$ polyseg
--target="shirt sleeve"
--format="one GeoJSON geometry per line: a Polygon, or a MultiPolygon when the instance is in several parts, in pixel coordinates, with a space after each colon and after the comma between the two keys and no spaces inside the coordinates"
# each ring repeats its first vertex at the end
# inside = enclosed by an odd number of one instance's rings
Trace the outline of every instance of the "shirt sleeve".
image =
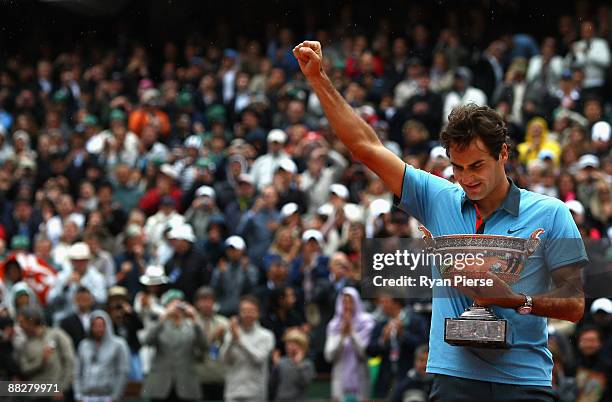
{"type": "Polygon", "coordinates": [[[450,189],[455,185],[444,179],[419,169],[416,169],[412,166],[407,164],[405,168],[403,181],[401,198],[396,206],[411,215],[424,225],[427,226],[431,223],[433,209],[436,204],[436,198],[442,191],[450,189]]]}
{"type": "Polygon", "coordinates": [[[544,257],[549,270],[553,271],[557,269],[568,265],[577,264],[581,266],[588,263],[588,259],[583,240],[571,214],[568,208],[559,202],[557,203],[552,216],[552,220],[550,228],[550,232],[544,241],[544,257]]]}

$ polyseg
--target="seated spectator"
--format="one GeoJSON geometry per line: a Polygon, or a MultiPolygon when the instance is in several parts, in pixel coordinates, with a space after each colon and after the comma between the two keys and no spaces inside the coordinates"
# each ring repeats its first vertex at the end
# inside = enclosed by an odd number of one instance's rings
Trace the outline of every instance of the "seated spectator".
{"type": "Polygon", "coordinates": [[[420,345],[415,351],[413,365],[402,379],[396,385],[393,389],[389,402],[424,402],[428,401],[428,396],[430,392],[433,380],[433,375],[427,373],[426,368],[429,349],[427,345],[420,345]]]}
{"type": "Polygon", "coordinates": [[[543,118],[536,117],[530,120],[527,125],[525,141],[517,146],[517,149],[519,153],[519,159],[521,163],[526,164],[533,160],[537,159],[542,151],[549,151],[552,155],[555,166],[559,166],[561,150],[558,142],[548,139],[548,125],[543,118]]]}
{"type": "Polygon", "coordinates": [[[73,390],[75,400],[91,400],[88,398],[106,399],[113,401],[121,400],[128,377],[129,369],[129,353],[127,344],[123,339],[114,335],[111,320],[105,311],[97,310],[91,314],[91,328],[89,336],[79,345],[74,367],[73,390]]]}

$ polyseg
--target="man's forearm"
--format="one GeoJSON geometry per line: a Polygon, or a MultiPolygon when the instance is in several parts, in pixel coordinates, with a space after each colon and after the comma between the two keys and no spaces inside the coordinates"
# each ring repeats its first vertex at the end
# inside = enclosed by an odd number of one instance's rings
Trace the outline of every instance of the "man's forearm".
{"type": "Polygon", "coordinates": [[[368,145],[377,144],[381,144],[373,129],[367,123],[357,116],[352,108],[345,100],[335,88],[325,73],[322,71],[318,77],[308,79],[318,98],[332,129],[336,135],[349,149],[355,158],[361,160],[367,151],[368,145]]]}
{"type": "Polygon", "coordinates": [[[532,313],[539,316],[553,318],[575,322],[579,321],[582,317],[584,313],[584,307],[585,303],[583,293],[567,287],[561,287],[544,294],[533,296],[533,302],[532,313]]]}

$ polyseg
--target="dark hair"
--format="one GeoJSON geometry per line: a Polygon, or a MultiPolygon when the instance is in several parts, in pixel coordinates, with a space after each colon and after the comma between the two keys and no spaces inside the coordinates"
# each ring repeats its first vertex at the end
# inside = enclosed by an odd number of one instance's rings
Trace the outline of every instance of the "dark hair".
{"type": "Polygon", "coordinates": [[[463,105],[453,109],[448,118],[449,122],[447,126],[441,133],[440,137],[442,144],[448,153],[451,146],[455,145],[460,149],[464,149],[468,147],[471,142],[478,138],[480,138],[487,148],[490,154],[496,159],[498,159],[503,144],[508,144],[508,130],[502,117],[494,110],[487,106],[480,106],[473,104],[463,105]]]}
{"type": "Polygon", "coordinates": [[[576,341],[580,339],[584,333],[593,331],[597,333],[599,340],[601,341],[603,340],[602,335],[600,328],[592,324],[590,324],[583,326],[578,332],[576,337],[576,341]]]}
{"type": "Polygon", "coordinates": [[[87,293],[91,295],[92,294],[89,288],[88,288],[84,286],[79,286],[76,290],[75,294],[82,293],[87,293]]]}

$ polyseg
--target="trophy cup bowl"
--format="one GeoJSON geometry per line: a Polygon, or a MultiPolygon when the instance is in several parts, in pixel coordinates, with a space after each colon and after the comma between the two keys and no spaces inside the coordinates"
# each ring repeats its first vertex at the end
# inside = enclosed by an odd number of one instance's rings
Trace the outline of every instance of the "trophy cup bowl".
{"type": "MultiPolygon", "coordinates": [[[[489,277],[488,272],[494,274],[509,285],[516,283],[519,279],[528,257],[537,249],[540,241],[539,236],[545,231],[541,228],[534,230],[528,238],[523,238],[499,235],[469,234],[446,235],[434,237],[426,227],[420,225],[419,230],[424,233],[423,238],[426,245],[426,251],[431,254],[439,254],[444,257],[438,260],[437,269],[443,279],[452,279],[458,275],[468,276],[473,279],[480,279],[485,280],[489,277]],[[460,269],[454,264],[445,264],[445,260],[454,261],[459,261],[455,256],[461,255],[465,256],[469,254],[481,256],[477,263],[463,263],[460,269]]],[[[506,320],[498,318],[490,308],[479,306],[475,303],[469,307],[457,318],[446,318],[444,336],[446,342],[452,345],[499,349],[509,347],[507,340],[508,325],[506,320]]]]}

